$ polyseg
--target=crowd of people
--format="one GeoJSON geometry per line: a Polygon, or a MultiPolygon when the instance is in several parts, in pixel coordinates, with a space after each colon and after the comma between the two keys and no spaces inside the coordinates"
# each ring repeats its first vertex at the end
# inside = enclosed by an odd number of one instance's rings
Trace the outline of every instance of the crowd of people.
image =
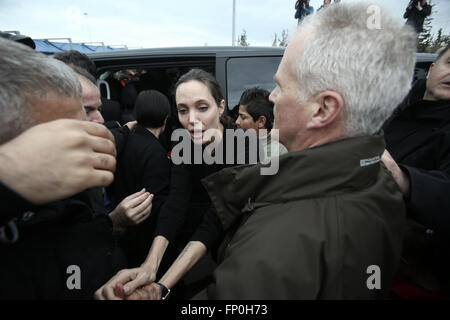
{"type": "Polygon", "coordinates": [[[450,284],[446,271],[449,267],[450,153],[450,45],[442,50],[425,78],[411,86],[415,65],[416,33],[382,8],[383,28],[374,31],[367,28],[367,3],[345,3],[333,5],[324,0],[325,10],[302,22],[284,54],[274,78],[277,85],[272,93],[257,87],[243,90],[235,123],[226,116],[226,102],[218,81],[209,72],[195,68],[180,76],[173,89],[177,115],[181,127],[174,132],[172,151],[168,154],[159,140],[171,115],[170,99],[157,90],[145,90],[138,93],[134,108],[136,119],[122,126],[104,122],[95,66],[86,56],[71,51],[50,58],[20,43],[0,38],[0,196],[4,206],[0,216],[0,298],[5,299],[299,299],[341,299],[440,298],[449,296],[450,284]],[[278,171],[271,175],[260,174],[272,159],[279,161],[278,171]]]}

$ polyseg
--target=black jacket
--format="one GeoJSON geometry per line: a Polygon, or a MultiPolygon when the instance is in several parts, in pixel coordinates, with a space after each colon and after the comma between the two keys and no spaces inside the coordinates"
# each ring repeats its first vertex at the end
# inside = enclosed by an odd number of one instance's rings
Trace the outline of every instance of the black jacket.
{"type": "Polygon", "coordinates": [[[131,194],[139,191],[145,187],[147,191],[155,195],[152,207],[152,212],[160,207],[168,191],[170,178],[170,161],[166,152],[156,137],[146,129],[138,124],[135,131],[130,133],[119,157],[115,175],[115,180],[112,186],[113,200],[113,207],[117,206],[123,199],[131,194]]]}
{"type": "MultiPolygon", "coordinates": [[[[117,246],[112,234],[111,220],[105,215],[102,201],[97,200],[97,192],[101,188],[91,188],[69,198],[40,206],[35,206],[7,187],[0,184],[0,196],[3,206],[0,222],[0,284],[0,299],[91,299],[96,289],[105,283],[118,271],[127,266],[124,254],[117,246]],[[67,284],[72,273],[71,266],[80,267],[80,288],[71,289],[67,284]]],[[[129,131],[125,126],[113,133],[116,140],[116,149],[121,150],[129,131]]]]}
{"type": "Polygon", "coordinates": [[[431,14],[432,7],[427,4],[422,7],[423,8],[420,12],[415,6],[407,7],[407,8],[404,14],[404,18],[408,20],[407,21],[406,23],[410,25],[415,29],[418,34],[422,32],[423,30],[423,26],[425,18],[431,14]]]}
{"type": "Polygon", "coordinates": [[[171,164],[166,151],[156,137],[146,129],[138,125],[135,131],[129,134],[117,162],[117,168],[115,174],[115,181],[111,187],[112,203],[114,208],[126,197],[145,188],[147,192],[154,194],[150,217],[138,226],[127,228],[127,234],[122,244],[126,247],[130,264],[134,266],[143,262],[147,254],[153,238],[153,234],[160,209],[164,202],[169,190],[171,170],[171,164]]]}
{"type": "MultiPolygon", "coordinates": [[[[8,223],[11,219],[20,217],[22,213],[29,210],[35,206],[31,203],[23,198],[0,181],[0,203],[4,204],[4,205],[1,211],[0,218],[0,228],[8,223]]],[[[2,241],[0,237],[0,246],[2,241]]]]}
{"type": "Polygon", "coordinates": [[[87,194],[83,192],[73,197],[38,207],[33,207],[15,220],[18,232],[18,239],[14,244],[0,246],[0,299],[91,299],[95,291],[112,277],[118,271],[126,266],[124,255],[117,247],[112,236],[112,225],[110,219],[105,215],[94,216],[87,194]],[[69,285],[77,282],[70,277],[76,275],[72,269],[75,265],[79,270],[79,276],[80,284],[79,288],[74,288],[69,285]]]}
{"type": "Polygon", "coordinates": [[[408,216],[431,229],[444,234],[450,232],[450,101],[435,102],[422,100],[425,89],[425,80],[420,80],[414,85],[413,89],[406,99],[398,108],[389,122],[384,125],[385,136],[388,150],[394,158],[409,175],[411,180],[411,196],[407,204],[408,216]]]}
{"type": "Polygon", "coordinates": [[[409,175],[411,183],[411,194],[407,202],[407,214],[410,219],[404,242],[403,261],[407,262],[402,266],[402,275],[407,277],[410,281],[435,292],[450,295],[450,283],[448,273],[450,266],[450,132],[450,101],[422,101],[425,90],[425,80],[419,80],[414,86],[412,91],[398,108],[389,122],[384,126],[387,148],[402,169],[409,175]]]}

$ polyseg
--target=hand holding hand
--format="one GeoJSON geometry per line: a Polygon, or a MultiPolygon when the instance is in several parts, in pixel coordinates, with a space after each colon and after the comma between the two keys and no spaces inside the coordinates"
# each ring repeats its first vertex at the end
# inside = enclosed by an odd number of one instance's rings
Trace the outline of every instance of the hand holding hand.
{"type": "Polygon", "coordinates": [[[156,272],[151,271],[151,272],[141,267],[140,268],[126,269],[120,271],[109,281],[95,292],[94,298],[98,300],[122,300],[130,296],[134,297],[136,299],[141,296],[144,297],[150,296],[151,295],[139,287],[147,286],[153,283],[156,276],[156,272]]]}
{"type": "Polygon", "coordinates": [[[153,282],[153,283],[141,287],[137,289],[131,294],[126,297],[126,300],[161,300],[161,296],[162,294],[160,286],[157,283],[153,282]]]}

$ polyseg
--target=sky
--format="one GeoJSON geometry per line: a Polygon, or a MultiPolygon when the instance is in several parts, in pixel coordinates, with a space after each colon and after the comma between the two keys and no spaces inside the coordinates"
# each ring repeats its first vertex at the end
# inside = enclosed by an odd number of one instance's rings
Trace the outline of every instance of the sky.
{"type": "MultiPolygon", "coordinates": [[[[125,45],[129,48],[147,48],[156,47],[232,45],[232,16],[233,0],[191,0],[187,1],[173,0],[127,0],[123,1],[87,0],[72,1],[56,0],[0,0],[0,31],[17,31],[35,39],[70,38],[74,42],[102,42],[106,45],[125,45]]],[[[295,0],[236,0],[236,39],[245,29],[248,42],[253,46],[271,46],[276,32],[279,36],[285,28],[291,35],[297,24],[294,18],[294,8],[295,0]]],[[[450,34],[450,0],[432,0],[435,6],[432,32],[436,34],[439,28],[443,28],[444,34],[450,34]]],[[[404,21],[403,14],[410,0],[371,0],[371,2],[388,8],[400,21],[404,21]]],[[[324,0],[311,0],[310,4],[317,10],[324,0]]],[[[342,2],[353,2],[358,0],[342,0],[342,2]]]]}

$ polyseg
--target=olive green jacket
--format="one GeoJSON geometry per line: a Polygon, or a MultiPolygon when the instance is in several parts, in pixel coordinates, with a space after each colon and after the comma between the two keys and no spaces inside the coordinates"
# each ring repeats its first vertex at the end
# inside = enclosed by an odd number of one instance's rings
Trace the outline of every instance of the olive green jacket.
{"type": "Polygon", "coordinates": [[[227,235],[219,251],[219,265],[214,273],[214,282],[195,298],[212,299],[368,299],[385,298],[392,282],[400,261],[405,221],[405,208],[401,192],[390,174],[379,159],[385,148],[383,134],[341,140],[305,150],[286,154],[280,157],[279,172],[271,176],[259,175],[262,165],[242,166],[225,169],[205,179],[204,183],[216,208],[227,235]]]}

